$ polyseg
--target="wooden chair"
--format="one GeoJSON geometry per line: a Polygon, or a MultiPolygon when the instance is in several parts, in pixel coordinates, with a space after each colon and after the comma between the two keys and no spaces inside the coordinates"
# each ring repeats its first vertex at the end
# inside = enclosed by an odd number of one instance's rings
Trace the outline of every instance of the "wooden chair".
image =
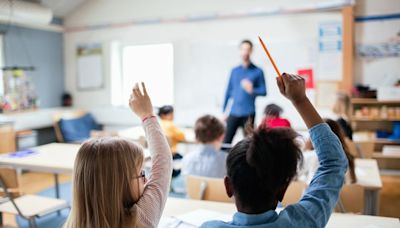
{"type": "Polygon", "coordinates": [[[347,138],[346,137],[345,141],[350,153],[356,158],[362,158],[363,155],[360,152],[357,148],[356,144],[351,140],[347,138]]]}
{"type": "Polygon", "coordinates": [[[292,181],[289,186],[285,193],[284,197],[281,203],[285,207],[289,205],[297,203],[300,200],[304,193],[307,187],[307,184],[303,181],[292,181]]]}
{"type": "Polygon", "coordinates": [[[341,191],[339,199],[335,210],[342,213],[352,213],[363,214],[364,210],[364,188],[361,186],[357,184],[347,184],[349,185],[344,185],[341,191]]]}
{"type": "Polygon", "coordinates": [[[371,141],[364,141],[362,142],[355,142],[356,146],[357,149],[362,156],[362,158],[369,159],[373,157],[374,149],[374,143],[371,141]]]}
{"type": "MultiPolygon", "coordinates": [[[[61,119],[68,120],[76,119],[81,117],[87,114],[87,112],[80,110],[76,110],[72,111],[68,111],[57,113],[53,115],[53,126],[56,136],[58,142],[65,142],[63,135],[60,128],[59,123],[61,119]]],[[[98,137],[113,136],[117,136],[117,132],[110,132],[98,130],[92,130],[90,133],[90,137],[94,138],[98,137]]]]}
{"type": "Polygon", "coordinates": [[[53,126],[56,136],[58,142],[64,142],[64,138],[61,131],[59,124],[60,120],[63,119],[68,119],[66,120],[80,118],[86,114],[87,113],[81,110],[75,110],[73,111],[69,111],[57,113],[53,115],[53,126]]]}
{"type": "Polygon", "coordinates": [[[374,150],[374,144],[375,143],[366,141],[360,142],[355,142],[347,138],[346,139],[346,144],[348,147],[350,152],[354,157],[363,158],[372,158],[374,150]]]}
{"type": "Polygon", "coordinates": [[[0,153],[4,153],[16,151],[16,134],[13,128],[12,124],[3,124],[5,125],[0,125],[0,139],[1,137],[0,144],[0,153]]]}
{"type": "Polygon", "coordinates": [[[0,203],[0,213],[8,213],[18,215],[23,218],[27,220],[31,228],[37,227],[35,219],[66,208],[70,208],[69,204],[64,200],[56,199],[34,195],[21,195],[19,191],[19,185],[18,176],[16,170],[11,168],[4,167],[0,167],[0,187],[2,191],[3,198],[1,198],[0,203]]]}
{"type": "Polygon", "coordinates": [[[197,176],[193,176],[189,175],[186,180],[187,190],[187,194],[189,198],[199,200],[203,200],[223,202],[228,202],[232,203],[234,201],[226,195],[226,193],[223,179],[217,178],[213,178],[197,176]]]}

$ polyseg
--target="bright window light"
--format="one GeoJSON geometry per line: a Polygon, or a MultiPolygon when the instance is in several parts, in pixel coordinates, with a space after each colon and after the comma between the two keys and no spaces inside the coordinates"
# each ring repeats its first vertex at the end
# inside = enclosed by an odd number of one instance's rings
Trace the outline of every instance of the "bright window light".
{"type": "MultiPolygon", "coordinates": [[[[3,68],[4,64],[3,47],[3,35],[0,35],[0,68],[3,68]]],[[[4,71],[0,70],[0,99],[3,94],[4,96],[4,88],[3,79],[4,81],[3,76],[3,72],[4,71]]]]}
{"type": "Polygon", "coordinates": [[[154,45],[126,46],[122,51],[122,88],[123,104],[127,104],[133,85],[138,82],[144,82],[146,85],[150,96],[151,96],[153,105],[157,107],[164,105],[173,105],[173,91],[173,44],[156,44],[154,45]]]}

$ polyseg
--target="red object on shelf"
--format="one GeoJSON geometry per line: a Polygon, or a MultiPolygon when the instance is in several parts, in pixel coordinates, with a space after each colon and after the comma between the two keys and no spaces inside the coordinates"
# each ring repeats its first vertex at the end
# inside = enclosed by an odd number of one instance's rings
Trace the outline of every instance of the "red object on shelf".
{"type": "Polygon", "coordinates": [[[309,89],[314,89],[313,71],[313,69],[312,68],[306,68],[302,69],[298,69],[297,74],[305,78],[306,80],[306,88],[309,89]]]}

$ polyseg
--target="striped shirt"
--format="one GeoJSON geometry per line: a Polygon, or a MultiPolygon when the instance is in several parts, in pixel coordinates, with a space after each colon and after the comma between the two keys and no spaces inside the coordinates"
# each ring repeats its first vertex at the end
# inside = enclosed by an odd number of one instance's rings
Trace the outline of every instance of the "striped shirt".
{"type": "Polygon", "coordinates": [[[140,227],[157,227],[163,211],[168,195],[172,171],[172,155],[168,143],[156,118],[150,118],[144,121],[143,125],[145,132],[151,155],[152,163],[151,173],[147,183],[146,184],[143,194],[139,200],[130,210],[137,215],[137,225],[140,227]]]}

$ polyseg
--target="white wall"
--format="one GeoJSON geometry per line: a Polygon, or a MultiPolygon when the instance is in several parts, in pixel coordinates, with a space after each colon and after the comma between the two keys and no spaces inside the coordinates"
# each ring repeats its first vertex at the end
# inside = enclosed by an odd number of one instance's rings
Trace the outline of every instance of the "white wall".
{"type": "MultiPolygon", "coordinates": [[[[221,104],[230,69],[240,61],[238,57],[236,63],[233,57],[230,65],[222,65],[221,69],[212,84],[200,78],[194,78],[187,66],[192,64],[190,56],[194,43],[213,44],[226,43],[234,48],[236,43],[244,38],[254,38],[258,35],[269,37],[270,41],[279,41],[283,39],[289,39],[309,40],[316,36],[318,21],[338,19],[338,13],[323,13],[283,16],[260,17],[224,20],[215,20],[200,22],[141,25],[128,27],[77,32],[67,32],[64,36],[65,43],[66,89],[74,95],[76,105],[97,110],[107,110],[111,119],[113,115],[109,107],[111,103],[111,77],[117,77],[111,69],[110,60],[111,44],[117,41],[122,45],[131,44],[142,44],[172,42],[174,46],[175,60],[175,104],[177,112],[177,122],[183,125],[191,125],[198,116],[204,113],[221,114],[221,104]],[[76,90],[76,81],[75,50],[77,43],[100,42],[104,45],[106,61],[104,66],[106,71],[106,81],[105,88],[98,91],[84,92],[76,90]],[[192,93],[195,87],[204,89],[210,99],[205,100],[201,93],[192,93]]],[[[164,18],[181,17],[187,15],[211,15],[216,12],[223,13],[262,9],[271,9],[281,7],[294,7],[322,1],[314,0],[290,1],[256,0],[252,1],[236,0],[206,0],[202,1],[188,0],[172,0],[168,1],[156,0],[141,1],[123,0],[113,1],[97,0],[87,2],[72,14],[65,18],[65,26],[70,28],[77,26],[98,24],[112,22],[123,22],[132,19],[142,19],[159,17],[164,18]]],[[[364,60],[356,59],[356,71],[357,81],[375,84],[384,80],[375,80],[384,68],[389,78],[398,77],[400,64],[395,64],[398,59],[389,59],[377,60],[371,63],[364,60]]],[[[384,12],[399,12],[395,0],[376,1],[372,0],[357,1],[357,15],[367,15],[384,12]],[[381,5],[390,5],[382,9],[381,5]]],[[[356,42],[364,42],[377,36],[369,31],[378,27],[369,23],[356,23],[356,42]]],[[[259,118],[261,110],[266,103],[273,102],[289,107],[288,103],[283,100],[271,100],[271,96],[257,100],[259,118]]],[[[286,114],[298,128],[303,126],[297,114],[290,108],[286,110],[286,114]]],[[[253,60],[264,69],[267,75],[273,75],[273,71],[267,64],[265,59],[257,58],[253,60]]],[[[394,28],[399,28],[398,24],[391,24],[387,27],[379,27],[379,34],[392,33],[394,28]]],[[[277,93],[273,77],[267,77],[269,93],[277,93]]],[[[120,123],[135,122],[125,113],[126,119],[119,118],[111,123],[115,124],[120,123]]],[[[230,55],[238,54],[233,50],[230,55]]],[[[288,55],[292,54],[291,50],[287,50],[288,55]]]]}
{"type": "Polygon", "coordinates": [[[234,12],[239,12],[251,10],[270,9],[276,9],[282,7],[291,7],[295,8],[306,4],[332,2],[332,0],[282,0],[278,1],[270,0],[204,0],[200,1],[196,0],[145,0],[115,0],[111,1],[107,0],[88,0],[76,10],[65,18],[64,22],[67,27],[82,25],[102,23],[113,22],[119,22],[131,19],[138,19],[160,17],[180,17],[186,15],[207,15],[215,13],[234,12]]]}
{"type": "MultiPolygon", "coordinates": [[[[362,83],[369,85],[373,88],[376,88],[380,86],[391,86],[395,81],[400,80],[400,58],[390,57],[369,59],[356,56],[355,61],[355,73],[356,81],[362,83]]],[[[395,19],[391,20],[373,21],[355,22],[355,40],[356,44],[363,44],[386,43],[391,38],[395,37],[400,31],[400,19],[395,19]]],[[[377,1],[373,0],[356,0],[355,16],[364,16],[385,15],[389,14],[400,13],[400,1],[396,0],[381,0],[377,1]]]]}
{"type": "MultiPolygon", "coordinates": [[[[247,18],[227,20],[218,20],[202,22],[178,23],[160,24],[79,32],[66,32],[65,39],[66,84],[68,90],[74,95],[76,105],[86,107],[108,106],[111,102],[111,91],[110,78],[117,75],[111,75],[109,64],[105,64],[107,74],[105,89],[93,92],[82,92],[76,90],[76,83],[75,48],[77,44],[88,42],[102,42],[107,53],[109,56],[111,42],[118,41],[121,45],[128,44],[141,44],[170,42],[174,44],[175,62],[175,94],[176,120],[181,125],[192,125],[199,115],[207,113],[221,115],[223,98],[224,93],[231,68],[239,63],[237,44],[244,38],[250,38],[255,40],[258,35],[268,37],[270,42],[282,42],[296,40],[315,41],[318,33],[318,25],[320,21],[340,19],[340,13],[320,13],[297,15],[247,18]],[[222,51],[217,52],[210,49],[210,61],[221,65],[217,72],[209,72],[215,74],[214,80],[203,79],[194,74],[193,70],[204,70],[204,75],[208,74],[207,69],[202,69],[198,66],[191,69],[187,67],[193,65],[193,48],[199,48],[199,44],[211,44],[222,51]],[[215,55],[230,58],[230,61],[220,61],[215,55]],[[227,44],[226,48],[218,44],[227,44]]],[[[106,1],[99,1],[89,2],[76,12],[65,20],[67,27],[104,22],[104,10],[108,9],[107,19],[111,21],[123,21],[134,16],[144,18],[154,16],[180,16],[206,12],[224,11],[228,1],[219,1],[219,4],[213,4],[209,1],[190,5],[183,1],[171,1],[177,3],[180,7],[163,6],[163,2],[158,2],[157,6],[134,4],[130,1],[119,4],[111,4],[106,1]],[[115,14],[109,12],[119,12],[115,14]]],[[[274,99],[278,93],[275,84],[275,75],[261,49],[257,46],[254,61],[265,70],[269,96],[257,99],[258,117],[262,116],[262,109],[267,103],[274,102],[286,107],[286,115],[291,119],[295,126],[304,127],[301,120],[288,102],[283,99],[274,99]]],[[[276,6],[275,1],[252,1],[249,5],[247,1],[236,1],[236,4],[230,4],[238,9],[245,8],[251,9],[260,6],[265,7],[271,2],[276,6]]],[[[284,66],[280,66],[287,71],[293,71],[296,69],[284,66]]],[[[291,50],[286,50],[292,59],[294,54],[291,50]]],[[[284,52],[280,51],[280,56],[285,56],[284,52]]],[[[232,7],[231,12],[236,9],[232,7]]]]}

